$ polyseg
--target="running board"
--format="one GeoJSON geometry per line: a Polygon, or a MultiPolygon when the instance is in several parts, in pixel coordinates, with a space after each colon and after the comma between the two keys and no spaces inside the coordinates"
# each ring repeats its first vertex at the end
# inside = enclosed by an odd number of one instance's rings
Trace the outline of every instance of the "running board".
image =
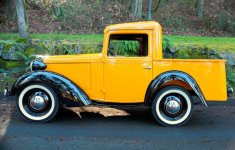
{"type": "Polygon", "coordinates": [[[123,103],[107,103],[109,102],[106,103],[102,102],[98,102],[92,101],[92,103],[88,106],[100,106],[115,107],[130,107],[143,106],[147,106],[145,105],[143,104],[145,103],[132,103],[134,104],[127,103],[129,104],[123,103]]]}

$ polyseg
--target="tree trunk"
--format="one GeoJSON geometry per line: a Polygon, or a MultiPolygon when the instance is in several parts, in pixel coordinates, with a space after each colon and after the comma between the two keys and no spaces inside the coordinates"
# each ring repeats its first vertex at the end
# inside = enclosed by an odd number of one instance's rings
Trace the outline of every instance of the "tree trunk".
{"type": "Polygon", "coordinates": [[[19,32],[21,38],[28,38],[29,35],[28,30],[28,23],[27,19],[25,6],[24,4],[24,0],[16,0],[16,8],[18,20],[18,24],[19,32]]]}
{"type": "Polygon", "coordinates": [[[196,5],[196,13],[199,18],[202,18],[203,17],[204,5],[204,0],[197,0],[196,5]]]}
{"type": "Polygon", "coordinates": [[[132,0],[131,3],[131,7],[130,11],[132,12],[130,12],[131,16],[137,17],[138,18],[142,18],[142,0],[132,0]]]}
{"type": "Polygon", "coordinates": [[[152,20],[152,0],[148,0],[148,15],[147,19],[150,20],[152,20]]]}

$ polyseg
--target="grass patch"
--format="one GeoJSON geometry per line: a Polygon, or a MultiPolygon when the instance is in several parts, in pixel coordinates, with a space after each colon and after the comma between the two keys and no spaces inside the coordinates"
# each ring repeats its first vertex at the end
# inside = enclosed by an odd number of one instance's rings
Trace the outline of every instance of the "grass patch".
{"type": "MultiPolygon", "coordinates": [[[[173,42],[174,46],[192,46],[196,47],[207,46],[208,48],[212,48],[218,50],[229,50],[235,52],[235,38],[231,37],[208,37],[192,36],[188,36],[168,35],[164,35],[162,36],[167,38],[173,42]]],[[[90,45],[91,44],[95,44],[99,43],[103,41],[103,34],[31,34],[30,37],[31,39],[48,40],[54,41],[58,40],[62,40],[67,41],[71,43],[75,43],[86,44],[90,45]]],[[[0,34],[0,40],[15,40],[19,38],[19,34],[0,34]]]]}
{"type": "Polygon", "coordinates": [[[202,46],[206,46],[209,48],[211,48],[221,50],[230,50],[234,52],[235,52],[235,38],[229,37],[208,37],[190,36],[186,36],[168,35],[164,35],[164,37],[165,37],[172,41],[175,46],[194,46],[198,47],[202,46]]]}
{"type": "MultiPolygon", "coordinates": [[[[102,42],[103,40],[103,34],[31,34],[30,37],[31,39],[48,40],[52,41],[61,40],[68,41],[73,43],[74,42],[80,42],[85,43],[89,42],[93,43],[102,42]]],[[[0,34],[0,39],[3,40],[16,40],[20,38],[18,34],[0,34]]]]}

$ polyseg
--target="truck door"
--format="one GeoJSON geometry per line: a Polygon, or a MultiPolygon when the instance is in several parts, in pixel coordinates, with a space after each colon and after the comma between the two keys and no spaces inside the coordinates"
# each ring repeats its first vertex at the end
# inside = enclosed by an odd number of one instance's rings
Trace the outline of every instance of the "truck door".
{"type": "Polygon", "coordinates": [[[144,101],[145,94],[148,86],[152,79],[152,49],[151,42],[152,34],[151,30],[131,31],[119,31],[118,32],[112,31],[107,35],[108,41],[108,45],[104,51],[104,84],[104,93],[106,102],[125,103],[140,103],[144,101]]]}

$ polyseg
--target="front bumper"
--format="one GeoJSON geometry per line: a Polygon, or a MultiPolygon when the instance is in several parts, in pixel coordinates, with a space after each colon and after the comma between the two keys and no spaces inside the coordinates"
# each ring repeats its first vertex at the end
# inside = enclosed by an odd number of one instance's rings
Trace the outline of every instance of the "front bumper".
{"type": "Polygon", "coordinates": [[[11,92],[8,90],[9,86],[7,82],[4,87],[4,97],[7,98],[9,96],[11,96],[11,92]]]}
{"type": "Polygon", "coordinates": [[[227,93],[229,97],[233,94],[233,90],[234,91],[232,87],[227,87],[227,93]]]}

